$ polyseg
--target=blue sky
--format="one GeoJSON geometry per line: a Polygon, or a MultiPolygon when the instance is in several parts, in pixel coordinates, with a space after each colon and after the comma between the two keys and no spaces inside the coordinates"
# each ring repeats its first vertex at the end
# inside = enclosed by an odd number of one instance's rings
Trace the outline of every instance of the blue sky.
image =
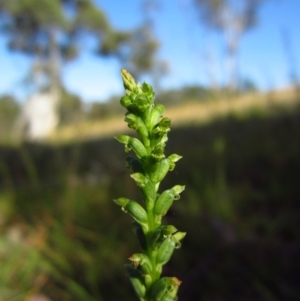
{"type": "MultiPolygon", "coordinates": [[[[201,84],[209,84],[209,78],[203,53],[209,44],[212,51],[213,57],[215,77],[219,83],[225,81],[224,52],[221,35],[216,34],[206,35],[193,9],[187,5],[190,0],[159,0],[160,8],[152,13],[154,19],[155,33],[161,44],[158,58],[168,62],[170,70],[168,74],[161,82],[162,88],[176,88],[184,85],[201,84]]],[[[294,59],[293,66],[299,77],[300,61],[300,4],[300,0],[266,0],[259,10],[259,25],[243,35],[241,42],[238,60],[240,74],[244,77],[253,80],[260,88],[265,90],[283,87],[289,84],[289,77],[290,63],[284,47],[283,38],[283,32],[289,38],[294,59]]],[[[100,59],[85,52],[79,59],[65,66],[63,73],[63,80],[66,86],[70,91],[79,95],[87,102],[92,101],[100,101],[114,94],[122,93],[122,86],[120,78],[120,66],[115,59],[100,59]]],[[[0,37],[0,55],[1,69],[0,94],[15,94],[21,99],[27,90],[21,84],[30,65],[30,61],[22,55],[10,54],[5,48],[5,41],[0,37]]],[[[120,29],[130,29],[142,23],[141,7],[142,0],[132,0],[124,2],[124,0],[95,0],[106,13],[113,26],[120,29]]]]}

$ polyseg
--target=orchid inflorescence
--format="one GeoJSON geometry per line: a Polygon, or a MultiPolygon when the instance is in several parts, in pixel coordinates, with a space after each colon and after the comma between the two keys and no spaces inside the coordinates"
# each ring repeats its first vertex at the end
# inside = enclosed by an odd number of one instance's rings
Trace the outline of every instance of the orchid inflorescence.
{"type": "Polygon", "coordinates": [[[141,301],[172,301],[177,300],[177,292],[181,281],[175,277],[161,277],[163,265],[169,261],[174,250],[180,247],[180,242],[186,234],[177,230],[173,225],[162,225],[162,218],[169,210],[174,200],[178,200],[185,186],[178,185],[159,193],[159,185],[168,172],[175,168],[175,163],[183,157],[176,154],[165,157],[164,151],[171,122],[169,118],[163,116],[164,106],[160,104],[154,104],[154,92],[151,86],[146,83],[140,84],[135,82],[134,78],[124,69],[122,69],[122,77],[126,95],[121,98],[120,102],[127,110],[125,117],[128,127],[136,131],[139,138],[124,135],[116,136],[117,140],[125,145],[125,151],[133,151],[136,156],[127,156],[125,160],[127,166],[131,171],[131,177],[141,190],[143,197],[143,205],[135,201],[123,197],[113,200],[121,207],[124,212],[128,212],[134,220],[134,228],[142,251],[129,257],[130,264],[126,265],[127,272],[137,295],[141,301]]]}

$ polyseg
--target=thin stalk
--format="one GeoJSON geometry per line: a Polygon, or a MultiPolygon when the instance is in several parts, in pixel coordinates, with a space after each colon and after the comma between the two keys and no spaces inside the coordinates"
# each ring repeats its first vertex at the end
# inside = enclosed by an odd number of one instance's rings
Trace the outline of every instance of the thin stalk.
{"type": "Polygon", "coordinates": [[[135,229],[141,248],[140,253],[136,253],[129,257],[131,263],[127,265],[127,270],[136,293],[141,301],[177,301],[177,291],[181,282],[175,277],[161,277],[162,268],[170,259],[174,250],[180,247],[180,242],[184,237],[186,233],[180,232],[172,225],[166,225],[162,224],[162,218],[169,210],[174,200],[178,200],[185,187],[178,185],[159,193],[160,184],[168,172],[175,168],[175,163],[182,157],[174,153],[166,158],[164,151],[171,122],[169,118],[163,117],[164,106],[154,104],[154,92],[151,86],[145,83],[141,85],[136,83],[132,77],[126,70],[122,69],[122,77],[126,95],[121,98],[120,102],[127,110],[125,117],[128,127],[137,132],[139,139],[125,135],[121,135],[115,138],[125,145],[125,151],[132,151],[136,155],[126,157],[127,166],[131,169],[131,176],[143,194],[143,206],[138,202],[123,197],[114,200],[124,211],[129,213],[135,221],[135,229]]]}

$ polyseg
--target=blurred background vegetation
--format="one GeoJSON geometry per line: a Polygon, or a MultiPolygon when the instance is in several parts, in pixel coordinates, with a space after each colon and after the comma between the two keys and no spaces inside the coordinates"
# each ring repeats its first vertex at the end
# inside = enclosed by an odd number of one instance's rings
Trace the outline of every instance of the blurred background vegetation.
{"type": "Polygon", "coordinates": [[[89,50],[104,59],[115,58],[121,66],[128,68],[138,79],[145,75],[151,78],[157,93],[156,102],[166,105],[166,116],[171,117],[173,124],[167,147],[167,153],[179,153],[183,158],[164,182],[162,189],[178,183],[186,185],[186,191],[165,219],[187,233],[184,242],[165,269],[165,275],[175,275],[183,281],[179,293],[179,300],[219,301],[223,300],[260,301],[300,300],[299,276],[300,266],[300,186],[300,96],[297,70],[293,61],[291,45],[285,40],[287,61],[291,62],[289,75],[290,85],[285,89],[263,92],[258,89],[255,82],[239,77],[237,58],[241,36],[252,27],[259,26],[258,11],[263,2],[258,0],[230,1],[195,0],[190,1],[208,31],[217,31],[224,35],[228,80],[224,85],[217,84],[212,71],[208,85],[190,85],[166,90],[160,87],[161,78],[168,72],[167,63],[156,56],[161,43],[154,35],[151,11],[161,1],[141,1],[143,21],[138,27],[130,30],[115,29],[110,23],[107,15],[93,0],[0,0],[0,33],[7,38],[9,50],[27,55],[33,61],[24,83],[33,93],[50,95],[51,109],[57,121],[48,133],[38,139],[29,135],[30,119],[24,119],[24,104],[11,95],[0,95],[0,301],[16,300],[37,301],[133,300],[135,296],[124,270],[125,259],[138,249],[129,217],[116,208],[111,199],[124,196],[138,200],[141,196],[125,169],[123,148],[113,139],[114,135],[128,131],[123,121],[124,110],[119,103],[120,95],[114,95],[103,101],[85,103],[81,97],[67,90],[61,77],[62,70],[66,64],[79,58],[85,39],[92,36],[94,48],[89,50]]]}

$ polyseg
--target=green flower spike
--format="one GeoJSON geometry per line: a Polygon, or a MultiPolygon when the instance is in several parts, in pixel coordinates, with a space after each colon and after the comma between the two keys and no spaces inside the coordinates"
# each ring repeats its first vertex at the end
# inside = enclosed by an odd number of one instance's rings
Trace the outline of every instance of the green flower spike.
{"type": "Polygon", "coordinates": [[[167,214],[174,201],[180,199],[180,194],[186,187],[182,185],[177,185],[164,191],[159,191],[160,184],[169,171],[173,171],[176,162],[182,158],[179,154],[173,154],[167,157],[164,152],[170,130],[171,120],[163,116],[164,106],[160,104],[154,105],[154,91],[148,83],[138,84],[126,70],[122,69],[122,77],[126,95],[121,98],[120,102],[122,106],[126,108],[125,121],[130,129],[136,132],[136,137],[125,135],[120,135],[115,139],[125,145],[125,152],[133,151],[134,156],[127,156],[125,160],[127,166],[131,172],[131,177],[142,192],[143,200],[138,202],[122,197],[114,200],[124,211],[129,213],[134,220],[134,229],[142,251],[134,254],[128,258],[130,262],[126,267],[128,274],[137,296],[142,301],[176,301],[178,288],[182,282],[175,277],[161,277],[163,266],[170,260],[174,250],[181,246],[181,240],[185,237],[186,233],[178,231],[175,226],[162,224],[162,217],[167,214]]]}

